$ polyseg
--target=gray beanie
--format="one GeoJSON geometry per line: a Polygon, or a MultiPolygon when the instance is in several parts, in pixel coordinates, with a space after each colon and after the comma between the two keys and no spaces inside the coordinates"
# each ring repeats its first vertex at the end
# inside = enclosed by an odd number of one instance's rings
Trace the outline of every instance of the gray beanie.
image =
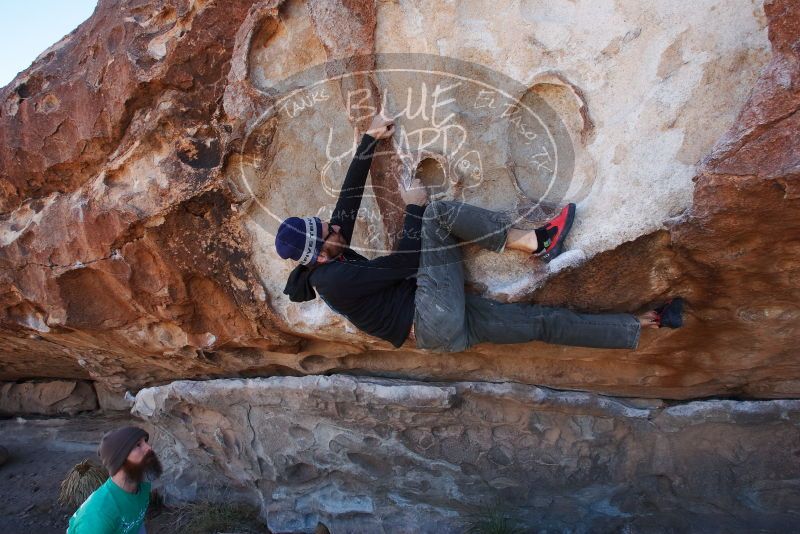
{"type": "Polygon", "coordinates": [[[128,426],[109,432],[104,435],[98,448],[98,454],[104,467],[106,468],[111,477],[121,468],[130,452],[139,440],[141,438],[149,439],[149,434],[141,428],[133,426],[128,426]]]}

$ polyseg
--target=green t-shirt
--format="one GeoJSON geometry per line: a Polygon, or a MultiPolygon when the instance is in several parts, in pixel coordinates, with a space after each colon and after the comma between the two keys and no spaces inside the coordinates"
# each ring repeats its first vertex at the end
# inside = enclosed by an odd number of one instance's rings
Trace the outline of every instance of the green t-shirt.
{"type": "Polygon", "coordinates": [[[141,482],[137,493],[126,492],[115,484],[109,477],[106,482],[91,494],[86,500],[76,511],[70,519],[67,534],[137,534],[143,523],[148,506],[151,486],[150,482],[141,482]]]}

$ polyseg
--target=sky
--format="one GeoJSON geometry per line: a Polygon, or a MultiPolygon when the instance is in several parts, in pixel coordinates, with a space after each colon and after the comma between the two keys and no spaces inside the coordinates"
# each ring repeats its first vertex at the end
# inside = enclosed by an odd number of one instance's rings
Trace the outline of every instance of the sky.
{"type": "Polygon", "coordinates": [[[7,85],[19,72],[26,69],[40,53],[69,33],[90,16],[97,4],[97,0],[0,0],[0,87],[7,85]]]}

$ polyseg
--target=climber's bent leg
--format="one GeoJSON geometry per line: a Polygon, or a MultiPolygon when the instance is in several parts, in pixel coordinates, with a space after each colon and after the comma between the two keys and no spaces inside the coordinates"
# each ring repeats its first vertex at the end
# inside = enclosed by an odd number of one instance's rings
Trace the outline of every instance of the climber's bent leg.
{"type": "Polygon", "coordinates": [[[416,306],[414,323],[417,347],[440,352],[458,352],[480,342],[491,342],[500,344],[517,343],[539,340],[549,343],[596,348],[637,348],[641,327],[638,318],[628,314],[579,314],[566,309],[519,303],[502,303],[464,293],[463,260],[458,239],[464,242],[472,242],[492,251],[502,252],[511,223],[505,214],[458,202],[435,201],[426,208],[422,225],[422,249],[417,279],[416,306]]]}
{"type": "Polygon", "coordinates": [[[495,252],[501,252],[504,248],[510,220],[505,214],[454,201],[434,201],[428,205],[423,215],[421,252],[417,280],[414,327],[417,347],[440,352],[451,352],[464,350],[469,343],[465,317],[464,275],[463,271],[461,245],[471,242],[495,252]]]}
{"type": "Polygon", "coordinates": [[[426,208],[421,231],[422,236],[420,262],[417,274],[417,287],[415,297],[415,308],[414,327],[417,347],[440,352],[462,351],[467,345],[467,336],[465,326],[464,281],[461,250],[459,244],[453,235],[441,225],[442,218],[437,214],[448,211],[438,202],[434,202],[426,208]]]}
{"type": "MultiPolygon", "coordinates": [[[[505,213],[482,208],[461,202],[451,201],[434,201],[428,205],[424,213],[423,228],[427,225],[436,233],[436,239],[443,239],[448,235],[455,237],[462,243],[474,243],[486,249],[496,252],[502,252],[505,246],[508,232],[512,224],[511,218],[505,213]]],[[[426,253],[425,243],[423,238],[422,253],[426,253]]]]}
{"type": "Polygon", "coordinates": [[[638,345],[641,328],[640,321],[632,314],[581,314],[562,308],[548,307],[524,303],[503,303],[472,295],[466,295],[465,302],[466,310],[465,314],[468,336],[467,347],[482,342],[490,342],[498,344],[521,343],[536,340],[554,344],[596,348],[608,348],[635,349],[638,345]]]}

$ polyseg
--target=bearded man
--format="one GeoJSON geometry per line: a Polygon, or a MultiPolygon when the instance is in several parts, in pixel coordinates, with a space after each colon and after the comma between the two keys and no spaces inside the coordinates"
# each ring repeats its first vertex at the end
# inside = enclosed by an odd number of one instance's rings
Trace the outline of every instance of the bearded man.
{"type": "Polygon", "coordinates": [[[130,426],[115,430],[104,435],[98,449],[98,454],[109,475],[107,481],[90,495],[70,519],[67,534],[145,534],[144,520],[149,504],[151,485],[145,478],[154,479],[161,475],[162,469],[160,462],[148,442],[149,434],[141,428],[130,426]]]}

